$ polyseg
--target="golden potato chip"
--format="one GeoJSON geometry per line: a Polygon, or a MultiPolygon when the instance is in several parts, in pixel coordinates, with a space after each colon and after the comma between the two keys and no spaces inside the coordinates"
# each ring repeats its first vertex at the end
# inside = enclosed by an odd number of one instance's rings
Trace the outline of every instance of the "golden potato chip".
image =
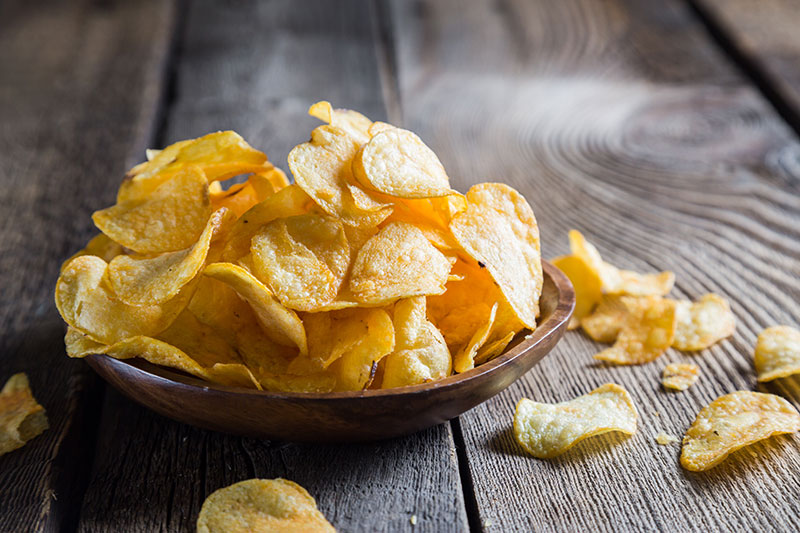
{"type": "Polygon", "coordinates": [[[47,429],[49,425],[44,408],[33,397],[26,374],[18,373],[10,377],[0,392],[0,456],[21,447],[47,429]]]}
{"type": "Polygon", "coordinates": [[[719,397],[701,410],[694,422],[684,436],[680,461],[683,468],[692,471],[704,471],[716,466],[731,453],[743,447],[775,435],[795,432],[800,430],[800,414],[788,401],[776,395],[747,391],[739,391],[719,397]]]}
{"type": "Polygon", "coordinates": [[[384,364],[381,382],[381,388],[388,388],[414,385],[445,377],[450,374],[452,365],[450,352],[441,333],[426,317],[426,300],[424,295],[398,301],[394,308],[395,350],[383,359],[384,364]]]}
{"type": "MultiPolygon", "coordinates": [[[[307,193],[322,210],[348,224],[360,225],[366,221],[370,224],[375,225],[385,218],[392,211],[388,206],[379,210],[361,208],[357,205],[349,186],[353,180],[351,168],[351,163],[359,147],[358,141],[342,129],[327,125],[313,129],[310,141],[296,146],[289,154],[288,162],[296,183],[307,193]]],[[[359,200],[365,200],[362,195],[359,200]]]]}
{"type": "Polygon", "coordinates": [[[425,198],[445,196],[455,193],[449,185],[449,179],[443,166],[433,151],[414,133],[398,128],[388,128],[376,134],[355,155],[352,165],[354,177],[365,188],[400,198],[425,198]]]}
{"type": "Polygon", "coordinates": [[[192,294],[193,283],[188,284],[173,298],[161,304],[150,304],[138,306],[127,305],[116,298],[108,282],[107,263],[97,256],[82,256],[74,259],[64,268],[57,282],[55,297],[57,309],[67,324],[89,335],[92,340],[106,344],[111,344],[136,335],[155,335],[166,329],[186,306],[192,294]]]}
{"type": "Polygon", "coordinates": [[[602,281],[597,272],[588,265],[581,257],[574,255],[559,256],[552,260],[552,264],[561,270],[571,281],[575,292],[576,300],[575,307],[569,329],[574,329],[580,326],[580,320],[590,314],[602,298],[602,281]]]}
{"type": "Polygon", "coordinates": [[[251,242],[256,233],[266,224],[276,219],[292,217],[310,212],[314,201],[298,186],[294,184],[282,189],[251,208],[238,219],[232,229],[222,257],[229,262],[234,262],[250,252],[251,242]]]}
{"type": "Polygon", "coordinates": [[[539,403],[523,398],[517,403],[514,425],[514,432],[517,442],[529,453],[538,458],[551,458],[563,453],[585,438],[612,431],[618,431],[627,434],[634,434],[637,428],[638,413],[627,391],[621,386],[614,384],[606,384],[584,395],[569,401],[556,404],[539,403]]]}
{"type": "Polygon", "coordinates": [[[652,361],[661,356],[672,343],[674,338],[676,321],[674,301],[654,296],[645,297],[624,297],[623,302],[628,309],[629,313],[613,346],[595,355],[595,359],[618,364],[641,364],[652,361]]]}
{"type": "Polygon", "coordinates": [[[800,373],[800,331],[788,326],[775,326],[766,329],[758,336],[754,359],[755,369],[758,376],[758,381],[765,382],[795,374],[800,373]]]}
{"type": "Polygon", "coordinates": [[[139,253],[158,253],[185,249],[195,243],[201,234],[211,213],[211,208],[206,177],[198,167],[190,166],[181,171],[171,179],[162,183],[149,196],[117,203],[111,207],[95,212],[92,216],[95,225],[105,234],[116,242],[139,253]]]}
{"type": "Polygon", "coordinates": [[[239,175],[262,171],[270,167],[265,154],[249,146],[239,135],[232,131],[222,131],[209,134],[196,139],[181,141],[159,151],[152,151],[153,158],[136,166],[127,173],[117,195],[117,203],[140,200],[151,195],[159,186],[190,166],[196,166],[201,169],[208,182],[227,179],[239,175]]]}
{"type": "Polygon", "coordinates": [[[396,127],[385,122],[377,121],[371,124],[368,129],[367,132],[370,138],[384,131],[395,128],[396,127]]]}
{"type": "Polygon", "coordinates": [[[426,239],[420,230],[413,225],[399,222],[395,222],[387,225],[363,245],[357,255],[352,268],[349,288],[356,300],[364,304],[376,304],[389,303],[400,298],[430,294],[439,294],[443,292],[451,266],[450,261],[426,239]]]}
{"type": "Polygon", "coordinates": [[[581,322],[581,326],[585,333],[597,342],[612,343],[616,340],[619,333],[629,313],[627,308],[623,302],[624,297],[616,295],[604,295],[601,299],[599,304],[591,314],[582,318],[581,322]]]}
{"type": "Polygon", "coordinates": [[[302,354],[306,354],[308,350],[305,330],[302,322],[295,312],[285,307],[278,301],[267,287],[242,267],[228,263],[215,263],[206,267],[204,271],[205,275],[228,284],[238,294],[250,304],[259,322],[271,339],[276,343],[298,347],[302,354]]]}
{"type": "Polygon", "coordinates": [[[569,235],[570,246],[572,254],[582,259],[590,269],[594,271],[601,280],[603,292],[607,294],[617,294],[635,296],[645,296],[652,295],[663,296],[671,290],[675,279],[674,272],[662,272],[658,274],[639,274],[635,272],[621,270],[603,261],[597,249],[585,239],[583,235],[576,230],[570,230],[569,235]]]}
{"type": "Polygon", "coordinates": [[[116,297],[123,302],[130,305],[160,304],[175,297],[182,288],[197,276],[202,269],[210,255],[220,255],[221,245],[216,245],[219,249],[216,253],[208,254],[213,242],[220,243],[229,231],[235,219],[234,214],[225,207],[210,216],[205,229],[196,243],[188,249],[176,252],[169,252],[154,256],[117,255],[109,264],[107,272],[110,285],[116,297]]]}
{"type": "Polygon", "coordinates": [[[732,335],[735,329],[735,318],[727,301],[715,294],[706,294],[698,302],[676,301],[676,331],[673,346],[680,350],[691,351],[704,349],[724,338],[732,335]]]}
{"type": "Polygon", "coordinates": [[[489,337],[492,328],[494,324],[499,304],[495,303],[491,309],[486,323],[481,325],[475,332],[468,342],[453,356],[453,362],[454,370],[458,373],[463,373],[475,367],[475,358],[479,350],[486,342],[489,337]]]}
{"type": "Polygon", "coordinates": [[[696,382],[698,378],[699,369],[697,365],[693,364],[668,364],[664,369],[662,375],[662,385],[667,389],[682,391],[686,390],[696,382]]]}
{"type": "Polygon", "coordinates": [[[120,245],[112,240],[104,234],[101,233],[92,238],[87,244],[86,247],[69,258],[62,263],[61,270],[63,270],[70,261],[75,258],[80,256],[89,255],[98,256],[108,263],[117,256],[124,253],[124,248],[120,245]]]}
{"type": "MultiPolygon", "coordinates": [[[[458,200],[450,200],[457,198],[464,199],[459,195],[453,195],[445,197],[433,198],[411,199],[393,198],[375,192],[374,196],[381,201],[391,203],[392,207],[392,212],[386,219],[384,223],[397,222],[403,222],[412,224],[422,231],[425,236],[434,246],[443,251],[458,251],[460,247],[449,229],[449,224],[455,214],[461,211],[456,211],[453,204],[457,204],[458,200]]],[[[462,210],[467,208],[464,202],[462,210]]]]}
{"type": "Polygon", "coordinates": [[[374,364],[394,350],[395,344],[394,330],[391,319],[386,311],[381,309],[355,308],[331,312],[335,317],[335,328],[331,328],[335,336],[331,342],[324,343],[319,353],[317,338],[308,322],[309,315],[305,316],[309,339],[309,354],[313,359],[322,357],[331,362],[329,367],[337,378],[336,390],[361,390],[366,386],[373,375],[374,364]]]}
{"type": "Polygon", "coordinates": [[[330,103],[326,101],[321,101],[314,104],[309,108],[308,113],[312,116],[335,127],[339,128],[345,131],[357,141],[361,146],[370,140],[370,136],[369,130],[372,125],[372,121],[360,113],[347,109],[333,109],[330,103]]]}
{"type": "Polygon", "coordinates": [[[456,215],[449,226],[456,239],[469,256],[487,268],[519,319],[528,329],[535,329],[543,280],[538,227],[533,212],[524,197],[512,188],[502,184],[485,183],[471,187],[466,196],[468,204],[467,210],[456,215]]]}
{"type": "Polygon", "coordinates": [[[273,168],[268,171],[251,175],[246,182],[234,185],[223,191],[218,182],[213,182],[209,187],[211,205],[214,211],[224,207],[229,209],[235,214],[237,218],[241,216],[255,205],[263,201],[288,185],[288,180],[281,170],[273,168]]]}
{"type": "Polygon", "coordinates": [[[65,344],[67,355],[73,358],[82,358],[90,354],[103,353],[102,351],[106,345],[97,342],[93,340],[86,334],[68,325],[65,337],[65,344]]]}
{"type": "Polygon", "coordinates": [[[487,362],[493,359],[502,353],[514,338],[517,332],[515,331],[510,331],[505,336],[484,345],[479,349],[474,359],[476,366],[487,362]]]}
{"type": "Polygon", "coordinates": [[[197,533],[269,533],[274,532],[287,533],[336,532],[333,527],[320,512],[313,497],[299,484],[279,478],[270,480],[264,479],[250,479],[217,490],[207,497],[202,506],[197,521],[197,533]]]}
{"type": "Polygon", "coordinates": [[[331,217],[313,214],[305,214],[273,221],[263,226],[253,238],[251,248],[256,277],[268,284],[281,303],[287,307],[303,311],[314,311],[333,301],[346,276],[350,260],[350,250],[342,223],[331,217]]]}

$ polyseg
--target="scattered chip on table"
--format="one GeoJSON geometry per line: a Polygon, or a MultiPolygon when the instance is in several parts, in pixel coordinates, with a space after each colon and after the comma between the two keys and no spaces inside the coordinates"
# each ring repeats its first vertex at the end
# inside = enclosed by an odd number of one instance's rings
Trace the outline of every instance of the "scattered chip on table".
{"type": "Polygon", "coordinates": [[[679,442],[680,439],[671,435],[669,435],[663,432],[659,432],[656,436],[655,439],[658,444],[664,446],[679,442]]]}
{"type": "Polygon", "coordinates": [[[595,355],[595,359],[617,364],[632,365],[650,362],[661,356],[670,346],[674,339],[676,319],[674,301],[656,296],[644,297],[623,297],[623,303],[629,311],[617,337],[615,344],[595,355]]]}
{"type": "Polygon", "coordinates": [[[34,399],[26,374],[18,373],[9,378],[0,392],[0,456],[24,446],[27,442],[45,431],[49,426],[44,408],[34,399]]]}
{"type": "Polygon", "coordinates": [[[800,373],[800,330],[787,326],[774,326],[764,330],[758,337],[754,357],[754,362],[759,381],[764,382],[800,373]]]}
{"type": "Polygon", "coordinates": [[[677,363],[672,363],[665,366],[662,375],[662,384],[665,389],[683,391],[687,389],[695,383],[699,376],[699,369],[697,365],[688,363],[679,364],[677,363]]]}
{"type": "Polygon", "coordinates": [[[735,329],[735,318],[727,301],[716,294],[706,294],[696,302],[691,302],[683,300],[676,302],[676,330],[673,345],[676,349],[687,351],[701,350],[707,348],[720,340],[733,334],[735,329]]]}
{"type": "Polygon", "coordinates": [[[538,458],[551,458],[563,453],[585,438],[616,430],[626,434],[634,434],[637,428],[638,413],[628,392],[621,386],[614,384],[606,384],[584,395],[569,401],[556,404],[540,403],[524,398],[518,402],[514,419],[514,432],[517,442],[529,453],[538,458]]]}
{"type": "Polygon", "coordinates": [[[680,461],[683,468],[693,471],[704,471],[716,466],[730,454],[741,448],[775,435],[793,433],[800,430],[800,413],[785,399],[777,395],[747,391],[737,391],[718,398],[702,409],[684,437],[680,461]]]}

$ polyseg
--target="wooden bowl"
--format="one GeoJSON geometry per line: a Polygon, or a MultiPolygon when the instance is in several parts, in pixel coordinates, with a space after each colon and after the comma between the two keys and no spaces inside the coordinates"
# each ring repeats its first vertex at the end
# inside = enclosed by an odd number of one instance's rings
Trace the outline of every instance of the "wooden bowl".
{"type": "Polygon", "coordinates": [[[86,356],[87,363],[110,384],[132,399],[165,416],[189,424],[213,430],[265,439],[310,442],[350,442],[376,440],[409,434],[449,420],[497,394],[523,375],[547,354],[563,336],[574,307],[575,297],[571,283],[563,273],[544,261],[544,283],[541,304],[540,326],[532,333],[522,332],[500,356],[470,371],[426,384],[392,389],[329,393],[276,393],[216,385],[135,359],[122,361],[103,355],[86,356]]]}

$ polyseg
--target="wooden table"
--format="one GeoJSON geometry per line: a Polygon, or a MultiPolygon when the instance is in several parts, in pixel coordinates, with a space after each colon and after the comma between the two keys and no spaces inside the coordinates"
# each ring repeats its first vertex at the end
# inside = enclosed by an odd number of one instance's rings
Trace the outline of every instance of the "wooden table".
{"type": "MultiPolygon", "coordinates": [[[[0,457],[0,531],[192,531],[202,500],[215,489],[249,477],[287,477],[305,486],[340,531],[796,531],[800,504],[800,454],[797,437],[775,438],[739,453],[709,473],[691,474],[678,467],[679,445],[658,446],[653,437],[661,430],[680,437],[702,405],[728,391],[757,388],[751,360],[755,337],[765,326],[800,323],[800,8],[789,0],[619,0],[375,1],[55,1],[42,3],[9,0],[0,4],[0,326],[1,379],[25,370],[49,416],[51,429],[22,449],[0,457]],[[506,181],[527,195],[539,219],[546,258],[566,252],[568,228],[579,228],[617,266],[644,271],[675,270],[677,296],[693,298],[712,291],[728,296],[738,320],[736,335],[697,355],[671,351],[656,363],[635,367],[599,367],[591,357],[600,347],[577,332],[569,333],[552,354],[508,390],[456,420],[403,439],[355,446],[300,445],[252,440],[198,430],[152,414],[104,385],[83,363],[64,356],[62,324],[51,299],[59,264],[94,233],[89,213],[112,202],[121,176],[149,147],[232,127],[283,167],[289,148],[305,139],[316,121],[304,115],[309,104],[321,98],[411,128],[437,151],[459,191],[478,181],[506,181]],[[592,438],[558,459],[542,461],[521,454],[509,430],[514,404],[521,396],[551,402],[572,398],[610,380],[626,386],[639,407],[642,422],[636,436],[592,438]],[[657,381],[664,363],[689,360],[701,366],[701,381],[685,393],[664,394],[657,381]]],[[[790,380],[765,388],[799,403],[800,385],[790,380]]]]}

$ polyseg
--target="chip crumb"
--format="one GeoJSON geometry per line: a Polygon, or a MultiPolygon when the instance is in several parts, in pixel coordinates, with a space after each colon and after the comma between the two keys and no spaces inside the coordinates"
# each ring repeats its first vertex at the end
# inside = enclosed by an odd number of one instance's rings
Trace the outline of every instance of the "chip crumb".
{"type": "Polygon", "coordinates": [[[693,364],[669,364],[663,369],[662,378],[662,384],[666,390],[670,390],[683,391],[687,389],[697,381],[699,373],[699,369],[697,365],[693,364]]]}
{"type": "Polygon", "coordinates": [[[492,524],[492,523],[489,519],[485,519],[483,523],[483,527],[486,528],[490,527],[492,524]]]}
{"type": "Polygon", "coordinates": [[[673,436],[667,434],[663,432],[659,432],[656,436],[655,439],[658,444],[665,446],[679,441],[679,439],[673,436]]]}
{"type": "Polygon", "coordinates": [[[409,521],[411,525],[416,525],[417,523],[417,517],[415,514],[411,516],[409,521]]]}

